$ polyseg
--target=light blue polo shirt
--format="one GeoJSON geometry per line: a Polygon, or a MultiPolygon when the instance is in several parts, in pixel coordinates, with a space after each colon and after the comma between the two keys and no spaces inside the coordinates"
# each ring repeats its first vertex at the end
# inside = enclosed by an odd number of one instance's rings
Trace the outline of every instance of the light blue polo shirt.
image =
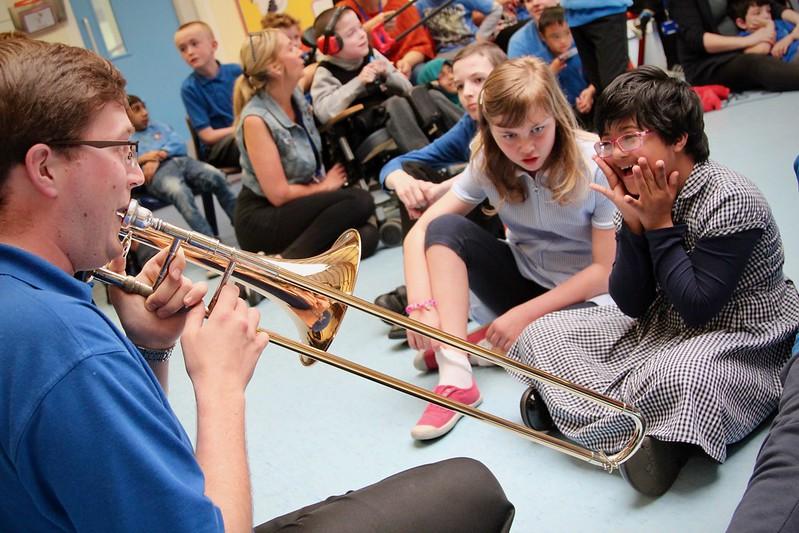
{"type": "Polygon", "coordinates": [[[467,203],[476,205],[486,199],[497,208],[499,217],[507,228],[507,238],[521,275],[546,288],[552,288],[565,281],[592,263],[592,229],[614,229],[615,206],[603,195],[588,188],[588,183],[593,182],[607,187],[607,179],[591,157],[594,153],[592,140],[581,140],[577,143],[587,165],[584,195],[576,201],[563,205],[553,201],[551,190],[546,187],[547,177],[540,172],[532,176],[525,172],[518,173],[527,188],[527,200],[519,203],[510,203],[501,199],[497,190],[480,170],[481,154],[473,158],[467,168],[454,182],[452,190],[457,197],[467,203]]]}

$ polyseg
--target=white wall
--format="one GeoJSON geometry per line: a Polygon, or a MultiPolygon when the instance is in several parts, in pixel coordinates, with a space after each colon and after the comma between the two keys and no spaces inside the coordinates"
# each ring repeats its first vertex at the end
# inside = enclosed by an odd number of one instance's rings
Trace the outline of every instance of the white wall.
{"type": "MultiPolygon", "coordinates": [[[[219,43],[218,58],[221,62],[238,62],[239,49],[243,40],[246,36],[244,25],[240,17],[236,0],[173,0],[178,19],[181,23],[196,19],[203,20],[212,27],[219,43]]],[[[80,47],[84,46],[80,31],[69,1],[67,0],[65,4],[67,20],[54,28],[34,35],[35,38],[50,42],[60,42],[80,47]]],[[[14,29],[7,8],[13,5],[15,0],[0,0],[0,31],[10,31],[14,29]]]]}
{"type": "Polygon", "coordinates": [[[209,24],[213,30],[219,45],[216,58],[222,63],[239,62],[239,50],[244,39],[247,35],[244,24],[241,18],[236,0],[187,0],[194,4],[197,18],[209,24]]]}

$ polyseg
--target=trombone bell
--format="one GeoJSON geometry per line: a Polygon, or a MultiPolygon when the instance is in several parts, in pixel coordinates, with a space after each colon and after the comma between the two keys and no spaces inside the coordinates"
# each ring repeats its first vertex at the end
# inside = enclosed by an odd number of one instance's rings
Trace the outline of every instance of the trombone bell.
{"type": "MultiPolygon", "coordinates": [[[[219,240],[169,224],[153,216],[151,211],[139,206],[135,199],[131,201],[127,210],[123,215],[121,235],[157,249],[169,248],[177,240],[188,261],[206,269],[222,274],[234,262],[231,277],[241,284],[285,308],[306,344],[325,352],[334,338],[348,306],[318,292],[302,288],[286,279],[300,277],[314,285],[320,285],[334,293],[353,294],[360,260],[360,236],[356,230],[351,229],[342,234],[328,251],[313,257],[301,259],[280,259],[247,252],[222,244],[219,240]]],[[[315,363],[314,359],[300,354],[300,361],[306,366],[315,363]]]]}

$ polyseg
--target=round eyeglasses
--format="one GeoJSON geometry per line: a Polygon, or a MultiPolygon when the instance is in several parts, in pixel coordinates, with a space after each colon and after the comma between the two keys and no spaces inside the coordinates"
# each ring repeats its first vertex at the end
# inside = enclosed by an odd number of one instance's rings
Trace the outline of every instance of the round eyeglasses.
{"type": "Polygon", "coordinates": [[[123,159],[126,164],[132,168],[138,167],[138,141],[94,141],[72,140],[61,140],[59,141],[52,141],[46,144],[54,146],[89,146],[94,148],[125,147],[123,150],[123,159]]]}
{"type": "Polygon", "coordinates": [[[601,141],[594,144],[594,148],[598,156],[604,158],[612,156],[614,143],[621,151],[626,153],[637,149],[641,147],[643,143],[644,137],[651,133],[650,129],[645,131],[635,132],[622,135],[614,139],[606,141],[601,141]]]}

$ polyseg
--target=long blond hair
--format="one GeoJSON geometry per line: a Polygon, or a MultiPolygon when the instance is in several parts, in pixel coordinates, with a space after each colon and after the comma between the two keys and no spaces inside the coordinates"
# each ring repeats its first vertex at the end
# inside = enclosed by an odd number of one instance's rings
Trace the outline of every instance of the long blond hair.
{"type": "Polygon", "coordinates": [[[556,131],[553,148],[540,170],[548,177],[544,185],[552,191],[553,199],[562,205],[582,196],[588,187],[587,163],[577,144],[577,138],[593,138],[589,133],[579,130],[573,112],[548,65],[539,59],[532,57],[522,57],[504,63],[493,70],[484,83],[479,100],[480,109],[479,132],[472,145],[472,159],[482,152],[482,171],[496,188],[503,200],[516,203],[526,200],[526,188],[517,175],[521,169],[504,154],[496,142],[489,128],[490,123],[505,128],[519,127],[530,116],[531,110],[542,110],[554,118],[556,131]]]}
{"type": "Polygon", "coordinates": [[[244,71],[236,80],[233,93],[234,124],[238,124],[242,110],[257,92],[267,87],[270,81],[269,67],[278,61],[278,56],[280,52],[279,36],[283,33],[276,29],[266,29],[259,32],[251,33],[242,45],[240,52],[240,62],[244,71]]]}

